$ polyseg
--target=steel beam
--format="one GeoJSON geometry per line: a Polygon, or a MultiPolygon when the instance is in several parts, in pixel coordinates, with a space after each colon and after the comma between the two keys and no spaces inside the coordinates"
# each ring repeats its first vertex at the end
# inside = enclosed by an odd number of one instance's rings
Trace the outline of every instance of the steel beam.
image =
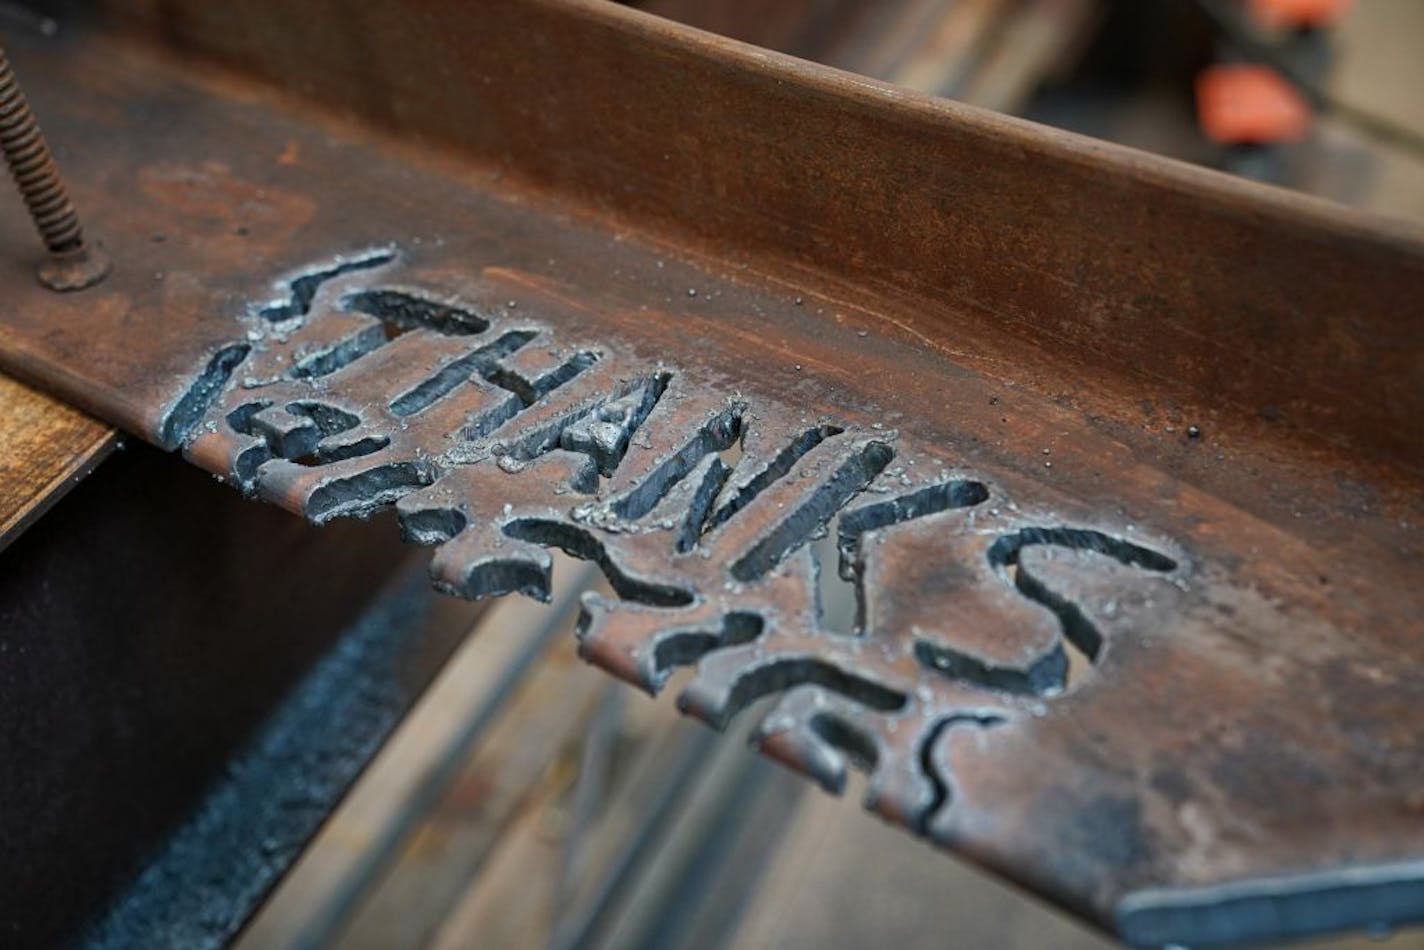
{"type": "Polygon", "coordinates": [[[1424,326],[1417,318],[1424,246],[1417,234],[1336,207],[885,86],[592,2],[214,4],[111,2],[105,22],[11,49],[85,216],[115,265],[103,285],[63,297],[34,284],[32,240],[17,212],[0,220],[0,364],[259,496],[319,523],[396,507],[407,539],[434,547],[435,585],[461,597],[547,593],[550,546],[599,563],[618,596],[586,600],[579,649],[614,674],[656,693],[677,666],[697,665],[681,707],[718,727],[763,694],[782,696],[758,731],[762,750],[838,790],[853,766],[869,771],[868,807],[1139,943],[1214,943],[1424,917],[1423,747],[1410,714],[1424,703],[1419,494],[1424,326]],[[861,604],[855,630],[830,629],[819,605],[834,574],[861,604]],[[820,564],[809,543],[825,531],[838,537],[839,563],[820,564]]]}

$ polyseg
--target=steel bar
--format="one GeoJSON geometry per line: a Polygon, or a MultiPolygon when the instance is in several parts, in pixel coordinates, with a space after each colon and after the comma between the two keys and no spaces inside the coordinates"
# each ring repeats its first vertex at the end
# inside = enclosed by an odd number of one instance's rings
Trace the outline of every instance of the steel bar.
{"type": "Polygon", "coordinates": [[[0,902],[0,943],[13,948],[75,946],[87,935],[98,945],[214,945],[231,936],[296,855],[380,742],[469,629],[482,607],[436,596],[424,588],[419,553],[362,537],[358,525],[315,531],[277,512],[252,505],[172,458],[138,443],[107,459],[0,553],[0,761],[0,902]]]}
{"type": "Polygon", "coordinates": [[[12,48],[57,142],[100,142],[67,161],[77,196],[112,243],[115,274],[81,299],[44,294],[22,278],[20,221],[0,220],[1,364],[262,498],[319,522],[396,508],[406,539],[433,547],[435,585],[458,596],[547,595],[550,546],[598,563],[618,596],[585,599],[579,649],[612,673],[656,693],[677,666],[697,666],[680,706],[717,727],[762,695],[781,696],[757,732],[762,750],[838,790],[853,766],[870,772],[867,807],[1139,943],[1212,943],[1421,918],[1424,747],[1411,714],[1424,704],[1420,509],[1424,244],[1416,234],[1344,210],[861,80],[593,2],[111,4],[111,27],[12,48]],[[856,630],[828,629],[817,593],[835,574],[861,605],[856,630]],[[808,543],[827,531],[838,537],[839,564],[818,564],[808,543]]]}

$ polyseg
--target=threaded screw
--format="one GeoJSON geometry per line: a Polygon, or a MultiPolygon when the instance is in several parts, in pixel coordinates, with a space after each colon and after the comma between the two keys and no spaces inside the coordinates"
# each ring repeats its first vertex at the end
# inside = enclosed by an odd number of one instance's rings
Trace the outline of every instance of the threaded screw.
{"type": "Polygon", "coordinates": [[[51,153],[17,81],[4,50],[0,48],[0,149],[50,257],[37,269],[40,282],[55,291],[80,290],[96,283],[107,275],[110,266],[107,257],[96,247],[86,244],[78,216],[64,187],[51,153]]]}

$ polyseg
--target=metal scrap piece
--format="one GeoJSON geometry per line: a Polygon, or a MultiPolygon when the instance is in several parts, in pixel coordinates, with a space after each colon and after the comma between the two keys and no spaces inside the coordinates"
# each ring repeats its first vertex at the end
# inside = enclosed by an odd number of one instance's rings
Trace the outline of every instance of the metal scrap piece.
{"type": "MultiPolygon", "coordinates": [[[[409,100],[395,68],[371,83],[398,101],[388,112],[507,147],[536,184],[391,147],[373,130],[320,122],[251,87],[186,71],[125,44],[95,38],[82,56],[29,50],[26,70],[55,135],[103,134],[111,146],[75,156],[76,195],[124,258],[87,301],[53,299],[7,271],[0,362],[251,492],[319,521],[396,509],[407,538],[432,547],[437,585],[462,595],[547,594],[549,546],[598,562],[618,596],[586,603],[579,646],[592,661],[650,691],[694,664],[683,707],[716,724],[767,693],[781,697],[759,731],[763,749],[835,788],[864,767],[873,809],[1133,939],[1244,937],[1410,916],[1393,895],[1420,854],[1417,783],[1424,752],[1409,712],[1424,703],[1424,661],[1409,419],[1418,399],[1401,368],[1418,350],[1408,277],[1423,272],[1424,244],[1270,194],[761,58],[603,7],[549,2],[479,4],[479,16],[587,53],[569,68],[660,78],[643,89],[706,83],[705,126],[659,110],[632,116],[564,74],[526,98],[500,64],[531,61],[505,34],[458,59],[461,92],[499,84],[471,122],[434,87],[409,100]],[[859,632],[825,630],[809,540],[830,532],[863,607],[859,632]],[[590,217],[590,193],[647,228],[708,213],[722,245],[645,243],[617,217],[590,217]],[[1180,413],[1203,412],[1202,393],[1221,397],[1206,439],[1188,440],[1180,413]],[[1318,420],[1324,444],[1274,425],[1279,418],[1318,420]],[[580,134],[584,103],[590,123],[630,123],[627,136],[580,134]],[[1249,267],[1219,249],[1263,246],[1274,255],[1249,267]],[[1313,338],[1350,341],[1338,358],[1312,360],[1313,338]],[[1266,345],[1277,358],[1268,372],[1250,354],[1266,345]],[[1327,891],[1334,918],[1307,913],[1327,891]],[[759,140],[753,165],[728,157],[759,140]],[[794,112],[804,142],[776,122],[794,112]],[[1366,379],[1386,398],[1363,400],[1366,379]]],[[[281,37],[309,37],[292,59],[263,59],[342,102],[342,51],[315,42],[322,16],[306,11],[281,37]]],[[[441,37],[449,11],[403,18],[383,56],[431,56],[414,37],[441,37]]],[[[204,19],[248,16],[247,9],[194,5],[182,35],[241,45],[247,35],[204,19]]],[[[0,216],[7,247],[29,237],[0,216]]]]}
{"type": "Polygon", "coordinates": [[[685,710],[719,727],[760,695],[787,693],[759,730],[767,751],[839,791],[849,762],[873,772],[867,805],[909,828],[929,829],[952,780],[928,767],[932,741],[949,725],[1001,725],[1040,713],[1068,688],[1065,638],[1096,662],[1112,640],[1162,627],[1191,572],[1166,552],[1174,545],[1061,522],[1061,514],[1030,515],[996,481],[972,477],[901,438],[841,416],[813,421],[790,404],[750,397],[728,410],[727,393],[666,362],[654,372],[612,340],[595,345],[558,338],[560,303],[542,292],[489,280],[441,294],[441,320],[408,293],[399,311],[370,306],[396,297],[386,281],[418,287],[391,250],[311,266],[286,281],[294,304],[263,307],[246,318],[252,348],[184,447],[189,458],[318,523],[396,504],[407,539],[437,547],[432,568],[437,587],[469,599],[519,592],[548,599],[551,546],[598,563],[621,600],[587,599],[578,639],[584,656],[654,693],[677,666],[697,665],[697,675],[679,700],[685,710]],[[807,542],[838,521],[842,573],[857,586],[862,628],[846,636],[823,626],[807,542]],[[939,573],[905,598],[906,545],[939,573]],[[313,367],[311,341],[352,339],[368,343],[313,367]],[[682,481],[703,485],[715,459],[718,491],[672,493],[682,481]],[[501,315],[497,302],[518,289],[525,304],[501,315]],[[732,468],[717,457],[736,441],[743,454],[732,468]]]}

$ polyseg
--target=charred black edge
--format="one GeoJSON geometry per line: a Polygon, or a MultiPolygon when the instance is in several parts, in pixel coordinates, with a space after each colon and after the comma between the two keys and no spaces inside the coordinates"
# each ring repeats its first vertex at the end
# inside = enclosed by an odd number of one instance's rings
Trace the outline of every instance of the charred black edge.
{"type": "MultiPolygon", "coordinates": [[[[812,497],[784,518],[748,551],[731,564],[730,573],[736,580],[747,582],[765,576],[789,553],[800,548],[816,530],[828,524],[847,503],[866,488],[895,459],[894,449],[885,442],[871,441],[861,447],[835,471],[831,477],[817,487],[812,497]]],[[[737,496],[743,498],[747,488],[737,496]]]]}
{"type": "Polygon", "coordinates": [[[716,499],[732,475],[734,471],[715,455],[706,468],[704,476],[691,490],[685,516],[678,532],[674,549],[680,554],[685,554],[696,548],[701,536],[701,531],[716,499]]]}
{"type": "MultiPolygon", "coordinates": [[[[1104,644],[1103,635],[1078,605],[1052,590],[1019,564],[1021,551],[1030,546],[1047,545],[1097,553],[1114,559],[1123,565],[1157,573],[1167,573],[1177,569],[1178,563],[1174,559],[1151,548],[1095,530],[1057,526],[1053,527],[1028,527],[1000,537],[989,548],[986,555],[989,562],[996,569],[1015,567],[1012,580],[1015,587],[1024,597],[1050,610],[1059,621],[1061,635],[1076,647],[1093,663],[1097,662],[1104,644]]],[[[1050,691],[1066,687],[1067,665],[1065,657],[1061,682],[1049,687],[1050,691]]],[[[1045,657],[1035,662],[1027,672],[1032,680],[1034,670],[1041,666],[1045,657]]],[[[1062,653],[1060,644],[1054,649],[1062,653]]]]}
{"type": "Polygon", "coordinates": [[[332,479],[324,483],[312,492],[306,504],[306,516],[314,525],[322,525],[338,517],[367,518],[399,500],[403,495],[433,483],[437,474],[430,466],[409,462],[397,462],[372,468],[351,476],[332,479]]]}
{"type": "Polygon", "coordinates": [[[948,729],[957,726],[976,726],[982,729],[993,728],[1004,724],[1008,721],[1005,716],[994,713],[961,712],[949,715],[936,721],[926,732],[919,748],[919,762],[922,772],[932,789],[932,799],[915,821],[913,831],[920,836],[928,836],[934,819],[952,800],[952,786],[948,777],[942,775],[934,760],[934,749],[948,729]]]}
{"type": "Polygon", "coordinates": [[[297,356],[289,372],[290,378],[302,380],[317,379],[334,373],[385,344],[387,340],[383,326],[378,323],[373,323],[330,345],[312,349],[297,356]]]}
{"type": "Polygon", "coordinates": [[[394,416],[402,417],[417,414],[435,403],[476,374],[508,390],[494,378],[498,368],[498,361],[516,352],[537,337],[537,331],[529,329],[508,331],[487,344],[451,360],[442,365],[435,373],[390,401],[389,410],[394,416]]]}
{"type": "MultiPolygon", "coordinates": [[[[581,421],[600,409],[628,395],[648,383],[647,377],[620,384],[611,391],[592,396],[567,407],[555,417],[525,427],[509,439],[502,440],[494,446],[496,454],[503,454],[516,461],[529,462],[559,447],[565,430],[581,421]]],[[[490,381],[496,385],[515,393],[527,408],[534,405],[512,388],[510,380],[492,377],[490,381]]],[[[562,381],[561,385],[569,381],[570,377],[562,381]]]]}
{"type": "Polygon", "coordinates": [[[580,350],[572,353],[558,366],[536,378],[528,377],[514,368],[494,364],[485,375],[489,381],[517,395],[526,406],[532,406],[545,396],[568,383],[581,374],[592,368],[601,358],[601,354],[594,350],[580,350]]]}
{"type": "Polygon", "coordinates": [[[856,603],[855,633],[862,634],[868,622],[861,553],[861,540],[866,533],[952,510],[972,507],[986,502],[990,494],[988,487],[980,480],[957,478],[936,483],[883,501],[866,504],[841,514],[838,524],[836,545],[838,554],[837,573],[840,578],[853,583],[856,603]]]}
{"type": "MultiPolygon", "coordinates": [[[[692,437],[624,493],[610,502],[610,510],[620,518],[631,521],[641,518],[653,511],[675,486],[692,472],[706,455],[726,450],[741,436],[746,405],[739,402],[710,418],[692,437]]],[[[706,513],[693,528],[699,537],[706,513]]]]}
{"type": "Polygon", "coordinates": [[[1051,527],[1028,527],[999,537],[987,551],[990,564],[997,568],[1018,564],[1019,554],[1023,548],[1036,545],[1050,545],[1098,553],[1112,558],[1127,566],[1134,566],[1157,572],[1171,572],[1179,566],[1174,559],[1150,548],[1097,530],[1055,526],[1051,527]]]}
{"type": "Polygon", "coordinates": [[[675,667],[693,665],[703,656],[716,650],[751,642],[759,638],[764,633],[765,621],[761,615],[752,611],[730,611],[722,615],[721,631],[705,627],[685,627],[668,630],[656,636],[653,657],[653,672],[655,679],[651,690],[655,695],[662,687],[675,667]]]}
{"type": "Polygon", "coordinates": [[[661,398],[672,376],[671,372],[659,371],[648,377],[644,385],[568,426],[560,436],[559,444],[563,449],[585,455],[593,460],[602,476],[611,477],[623,459],[633,435],[643,424],[661,398]],[[601,443],[592,428],[585,430],[585,426],[600,423],[618,426],[618,436],[611,445],[601,443]],[[603,416],[606,410],[635,397],[637,401],[618,424],[603,416]]]}
{"type": "Polygon", "coordinates": [[[721,702],[713,706],[693,702],[687,690],[678,697],[678,706],[684,712],[695,715],[720,730],[751,704],[762,697],[782,693],[804,685],[819,686],[875,712],[896,714],[907,706],[909,698],[905,693],[843,668],[825,657],[803,655],[779,657],[757,665],[741,674],[721,702]]]}
{"type": "Polygon", "coordinates": [[[796,463],[824,441],[845,431],[843,426],[827,423],[808,429],[786,446],[758,472],[746,481],[736,486],[733,496],[713,511],[708,519],[707,531],[714,530],[724,524],[758,497],[766,489],[789,473],[796,463]]]}
{"type": "Polygon", "coordinates": [[[525,517],[513,520],[503,525],[503,533],[511,538],[547,547],[557,547],[573,557],[596,563],[620,598],[651,606],[670,607],[685,607],[695,602],[694,594],[684,588],[643,580],[627,573],[609,556],[606,546],[592,533],[580,527],[557,520],[525,517]]]}
{"type": "Polygon", "coordinates": [[[979,505],[989,498],[989,490],[983,482],[974,479],[960,478],[937,483],[875,503],[863,505],[842,515],[839,523],[838,542],[841,577],[852,580],[855,550],[863,534],[870,531],[897,525],[947,511],[979,505]]]}
{"type": "Polygon", "coordinates": [[[252,351],[248,343],[234,343],[222,347],[210,358],[208,363],[162,419],[157,434],[159,447],[171,452],[183,445],[202,422],[212,404],[225,389],[233,373],[252,351]]]}
{"type": "Polygon", "coordinates": [[[473,335],[485,332],[492,324],[491,318],[465,307],[440,301],[419,292],[385,287],[364,290],[347,295],[341,302],[344,309],[374,317],[401,330],[427,329],[445,335],[473,335]]]}
{"type": "Polygon", "coordinates": [[[1067,684],[1068,658],[1061,644],[1056,644],[1025,667],[1001,666],[988,663],[979,658],[924,638],[917,638],[914,643],[914,657],[925,668],[936,672],[951,680],[992,691],[1017,696],[1048,697],[1062,691],[1067,684]]]}
{"type": "Polygon", "coordinates": [[[389,247],[346,258],[338,257],[329,265],[307,269],[298,273],[287,281],[288,291],[287,298],[269,304],[258,311],[258,316],[270,323],[280,323],[304,316],[308,313],[322,285],[327,282],[351,273],[379,268],[393,262],[398,255],[395,247],[389,247]]]}
{"type": "MultiPolygon", "coordinates": [[[[836,713],[827,711],[815,713],[811,716],[807,726],[816,737],[842,754],[850,766],[866,774],[872,774],[879,765],[880,746],[872,734],[847,718],[836,713]]],[[[831,789],[836,795],[843,792],[843,782],[842,787],[831,789]]],[[[828,783],[818,777],[824,788],[828,783]]]]}

